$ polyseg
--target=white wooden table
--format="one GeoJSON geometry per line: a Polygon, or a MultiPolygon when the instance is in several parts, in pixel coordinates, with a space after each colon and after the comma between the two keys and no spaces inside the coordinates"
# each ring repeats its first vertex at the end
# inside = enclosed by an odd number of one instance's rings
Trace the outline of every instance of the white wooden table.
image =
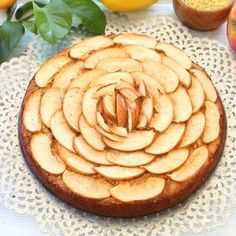
{"type": "MultiPolygon", "coordinates": [[[[4,206],[0,205],[0,236],[4,235],[5,236],[40,236],[44,235],[40,230],[38,224],[34,218],[28,215],[20,215],[11,210],[5,208],[4,206]]],[[[219,236],[223,235],[228,236],[236,236],[236,207],[232,209],[233,215],[225,226],[220,228],[216,228],[213,232],[204,232],[197,235],[202,236],[219,236]]],[[[157,4],[141,13],[146,14],[164,15],[171,16],[177,19],[174,13],[172,5],[170,0],[160,0],[158,4],[157,4]]],[[[223,26],[216,30],[209,32],[201,32],[190,30],[193,35],[197,37],[206,37],[217,40],[226,45],[228,45],[226,34],[226,28],[224,24],[223,26]]],[[[14,55],[15,55],[25,49],[25,48],[32,38],[32,34],[27,34],[21,41],[19,47],[15,50],[14,55]]],[[[5,15],[3,11],[0,11],[0,22],[4,20],[5,15]]],[[[190,236],[194,236],[194,233],[188,233],[182,235],[190,236]]],[[[28,0],[21,0],[18,2],[25,2],[28,0]]],[[[131,15],[135,17],[135,12],[131,15]]]]}

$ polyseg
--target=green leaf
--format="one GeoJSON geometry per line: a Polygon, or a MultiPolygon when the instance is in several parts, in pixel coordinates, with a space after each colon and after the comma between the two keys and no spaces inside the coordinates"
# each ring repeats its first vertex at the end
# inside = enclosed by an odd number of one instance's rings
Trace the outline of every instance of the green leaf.
{"type": "Polygon", "coordinates": [[[101,10],[93,1],[89,0],[64,0],[66,4],[70,7],[73,13],[73,27],[77,27],[82,23],[88,31],[89,31],[96,34],[103,34],[105,30],[106,22],[106,18],[104,14],[101,10]]]}
{"type": "Polygon", "coordinates": [[[70,8],[61,0],[53,0],[49,3],[45,6],[46,7],[41,8],[35,3],[33,3],[35,20],[36,26],[40,35],[47,41],[51,44],[55,44],[58,40],[62,38],[69,33],[70,30],[72,25],[72,13],[70,8]]]}
{"type": "Polygon", "coordinates": [[[33,21],[24,21],[23,24],[27,30],[31,31],[32,33],[37,34],[38,33],[37,28],[35,21],[36,20],[31,20],[33,21]]]}
{"type": "MultiPolygon", "coordinates": [[[[33,2],[31,1],[29,2],[27,2],[21,6],[16,10],[15,16],[17,20],[20,20],[21,19],[26,15],[30,13],[32,13],[33,9],[33,2]]],[[[43,0],[36,0],[34,1],[38,6],[42,7],[46,5],[47,3],[47,1],[43,0]]]]}
{"type": "Polygon", "coordinates": [[[15,22],[5,21],[0,27],[0,63],[1,63],[9,58],[10,53],[19,42],[22,37],[23,36],[25,31],[23,25],[17,22],[15,22]]]}
{"type": "Polygon", "coordinates": [[[13,16],[17,7],[17,4],[13,4],[9,9],[8,7],[7,14],[7,20],[11,20],[11,19],[13,16]]]}

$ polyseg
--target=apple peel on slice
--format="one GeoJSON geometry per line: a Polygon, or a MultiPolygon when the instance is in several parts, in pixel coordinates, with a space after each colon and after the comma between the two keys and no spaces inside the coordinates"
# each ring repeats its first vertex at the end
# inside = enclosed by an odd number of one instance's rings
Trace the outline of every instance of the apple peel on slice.
{"type": "Polygon", "coordinates": [[[63,112],[66,120],[71,127],[73,129],[79,132],[79,126],[78,124],[79,118],[82,112],[82,102],[83,92],[78,88],[74,88],[67,90],[67,91],[64,97],[63,106],[63,112]]]}
{"type": "Polygon", "coordinates": [[[155,99],[155,103],[154,106],[157,113],[155,113],[151,121],[150,127],[154,128],[156,131],[161,132],[162,132],[168,128],[172,121],[174,116],[174,109],[173,104],[171,100],[168,95],[164,94],[155,99]]]}
{"type": "Polygon", "coordinates": [[[145,151],[127,152],[121,152],[117,151],[119,152],[109,152],[107,156],[107,160],[113,164],[122,166],[131,167],[136,167],[140,166],[145,165],[153,161],[155,157],[155,155],[151,155],[144,152],[145,151]]]}
{"type": "Polygon", "coordinates": [[[84,139],[82,136],[78,136],[74,138],[74,145],[75,151],[85,159],[93,163],[100,165],[113,165],[109,162],[108,162],[106,158],[108,154],[108,151],[104,150],[105,151],[100,151],[96,150],[89,145],[84,139]]]}
{"type": "Polygon", "coordinates": [[[155,174],[163,174],[171,172],[175,170],[184,164],[187,159],[189,155],[189,151],[190,150],[182,148],[184,149],[177,149],[170,152],[166,155],[164,156],[160,156],[156,157],[154,161],[147,165],[142,167],[145,169],[149,172],[155,174]]]}
{"type": "Polygon", "coordinates": [[[108,146],[114,149],[122,151],[133,151],[140,150],[146,147],[151,144],[155,136],[155,132],[151,131],[138,130],[140,131],[135,131],[131,133],[128,133],[127,137],[122,141],[118,142],[115,142],[108,139],[104,137],[103,140],[106,144],[108,146]]]}
{"type": "Polygon", "coordinates": [[[101,69],[111,73],[119,71],[126,72],[142,71],[142,67],[140,63],[138,61],[128,58],[121,58],[117,57],[119,58],[110,58],[102,60],[97,64],[96,69],[101,69]]]}
{"type": "Polygon", "coordinates": [[[125,99],[121,94],[117,93],[116,96],[116,110],[117,120],[118,126],[125,127],[127,126],[128,122],[128,107],[127,103],[125,99]]]}
{"type": "Polygon", "coordinates": [[[113,96],[104,95],[101,101],[101,103],[103,112],[103,116],[107,123],[116,122],[117,117],[116,119],[115,108],[115,100],[113,96]]]}
{"type": "Polygon", "coordinates": [[[88,144],[93,148],[97,150],[104,150],[105,146],[105,144],[102,139],[102,135],[97,131],[95,127],[93,127],[89,126],[89,125],[85,119],[83,115],[81,115],[79,119],[79,125],[80,131],[82,135],[88,144]]]}
{"type": "Polygon", "coordinates": [[[216,104],[212,102],[208,101],[206,101],[205,104],[205,113],[206,123],[204,132],[203,137],[203,141],[204,143],[208,143],[212,142],[218,138],[220,131],[220,115],[219,110],[216,104]]]}
{"type": "Polygon", "coordinates": [[[174,92],[170,94],[170,97],[173,103],[174,109],[174,116],[173,120],[176,122],[182,122],[186,121],[191,117],[192,113],[192,104],[189,96],[185,89],[182,87],[178,87],[178,89],[174,92]]]}
{"type": "Polygon", "coordinates": [[[112,187],[112,185],[103,179],[91,176],[87,176],[76,173],[69,171],[66,170],[63,174],[62,179],[65,185],[73,192],[85,198],[99,200],[107,198],[110,196],[110,191],[112,187]]]}
{"type": "Polygon", "coordinates": [[[142,201],[152,199],[156,197],[162,193],[164,189],[165,185],[165,179],[163,178],[151,176],[146,178],[141,178],[121,183],[111,189],[111,195],[116,199],[123,202],[127,202],[142,201]]]}
{"type": "Polygon", "coordinates": [[[191,69],[191,73],[193,73],[196,78],[201,84],[205,94],[207,100],[211,101],[212,102],[216,102],[218,96],[215,88],[212,82],[206,73],[200,70],[195,69],[191,69]]]}
{"type": "Polygon", "coordinates": [[[200,147],[191,152],[187,160],[182,167],[181,167],[172,173],[168,175],[172,180],[179,182],[187,180],[189,178],[190,178],[200,170],[203,165],[207,162],[208,158],[208,150],[206,146],[204,145],[200,147]]]}
{"type": "Polygon", "coordinates": [[[26,102],[24,107],[23,116],[23,123],[25,127],[28,131],[35,132],[40,131],[42,126],[41,122],[40,109],[40,105],[42,92],[41,90],[37,90],[32,94],[30,96],[26,102]]]}
{"type": "Polygon", "coordinates": [[[142,46],[148,48],[152,48],[154,49],[156,45],[156,40],[154,38],[144,35],[135,34],[130,33],[126,33],[126,34],[119,35],[115,37],[114,37],[113,41],[118,44],[127,45],[137,45],[142,46]]]}
{"type": "Polygon", "coordinates": [[[90,162],[87,161],[83,158],[76,154],[72,152],[60,145],[59,146],[58,144],[57,149],[58,154],[60,157],[65,163],[71,169],[76,172],[81,174],[90,175],[95,174],[95,172],[92,168],[96,166],[90,162]]]}
{"type": "Polygon", "coordinates": [[[166,92],[169,93],[175,91],[178,86],[179,82],[177,75],[171,70],[166,66],[158,62],[153,61],[149,60],[151,61],[146,61],[142,62],[144,72],[152,77],[159,82],[166,92]]]}
{"type": "Polygon", "coordinates": [[[186,69],[190,69],[192,66],[192,62],[188,55],[183,51],[171,44],[162,42],[158,42],[155,49],[163,51],[166,55],[167,56],[176,61],[186,69]]]}
{"type": "Polygon", "coordinates": [[[116,166],[102,166],[98,167],[94,167],[94,170],[101,175],[106,178],[114,180],[128,180],[136,178],[144,174],[145,170],[141,168],[133,167],[135,168],[116,166]]]}
{"type": "Polygon", "coordinates": [[[154,154],[159,155],[164,154],[170,151],[175,147],[176,147],[179,142],[180,142],[185,130],[185,125],[183,124],[179,124],[173,123],[168,127],[167,131],[166,129],[163,133],[158,134],[151,145],[145,149],[145,153],[146,152],[150,154],[154,154]]]}
{"type": "Polygon", "coordinates": [[[64,172],[66,167],[64,163],[60,161],[59,160],[55,155],[53,155],[51,148],[52,141],[50,137],[46,134],[42,133],[36,133],[38,134],[33,134],[31,139],[30,146],[30,151],[31,149],[33,159],[38,163],[41,168],[49,173],[56,175],[60,175],[64,172]]]}
{"type": "Polygon", "coordinates": [[[57,111],[59,112],[54,113],[50,122],[50,127],[54,137],[61,145],[73,152],[75,152],[73,146],[73,140],[76,135],[71,129],[67,123],[65,119],[62,111],[57,111]]]}
{"type": "Polygon", "coordinates": [[[196,142],[200,137],[203,133],[205,128],[205,117],[203,113],[199,112],[195,114],[187,121],[186,126],[185,132],[180,144],[179,143],[179,147],[185,147],[190,145],[196,142]]]}

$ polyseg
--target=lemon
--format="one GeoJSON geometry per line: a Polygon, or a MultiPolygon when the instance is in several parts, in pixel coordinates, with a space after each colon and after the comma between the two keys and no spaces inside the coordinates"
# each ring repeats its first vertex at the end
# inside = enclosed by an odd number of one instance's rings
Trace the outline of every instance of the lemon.
{"type": "Polygon", "coordinates": [[[157,0],[101,0],[101,1],[106,7],[112,11],[135,11],[143,9],[157,2],[157,0]]]}
{"type": "Polygon", "coordinates": [[[0,0],[0,9],[6,9],[13,5],[16,1],[17,0],[0,0]]]}

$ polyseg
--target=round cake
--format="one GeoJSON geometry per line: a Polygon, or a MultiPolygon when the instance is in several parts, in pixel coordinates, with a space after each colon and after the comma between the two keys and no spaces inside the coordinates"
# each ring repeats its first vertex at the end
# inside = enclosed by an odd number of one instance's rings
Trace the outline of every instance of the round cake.
{"type": "Polygon", "coordinates": [[[146,35],[128,33],[126,34],[97,36],[83,40],[49,59],[41,66],[28,86],[22,105],[19,122],[19,136],[23,154],[33,172],[46,187],[60,199],[73,206],[95,214],[116,217],[134,217],[162,211],[184,200],[204,183],[213,171],[221,156],[225,141],[226,121],[223,106],[212,81],[204,70],[192,61],[186,53],[171,44],[159,41],[146,35]]]}

